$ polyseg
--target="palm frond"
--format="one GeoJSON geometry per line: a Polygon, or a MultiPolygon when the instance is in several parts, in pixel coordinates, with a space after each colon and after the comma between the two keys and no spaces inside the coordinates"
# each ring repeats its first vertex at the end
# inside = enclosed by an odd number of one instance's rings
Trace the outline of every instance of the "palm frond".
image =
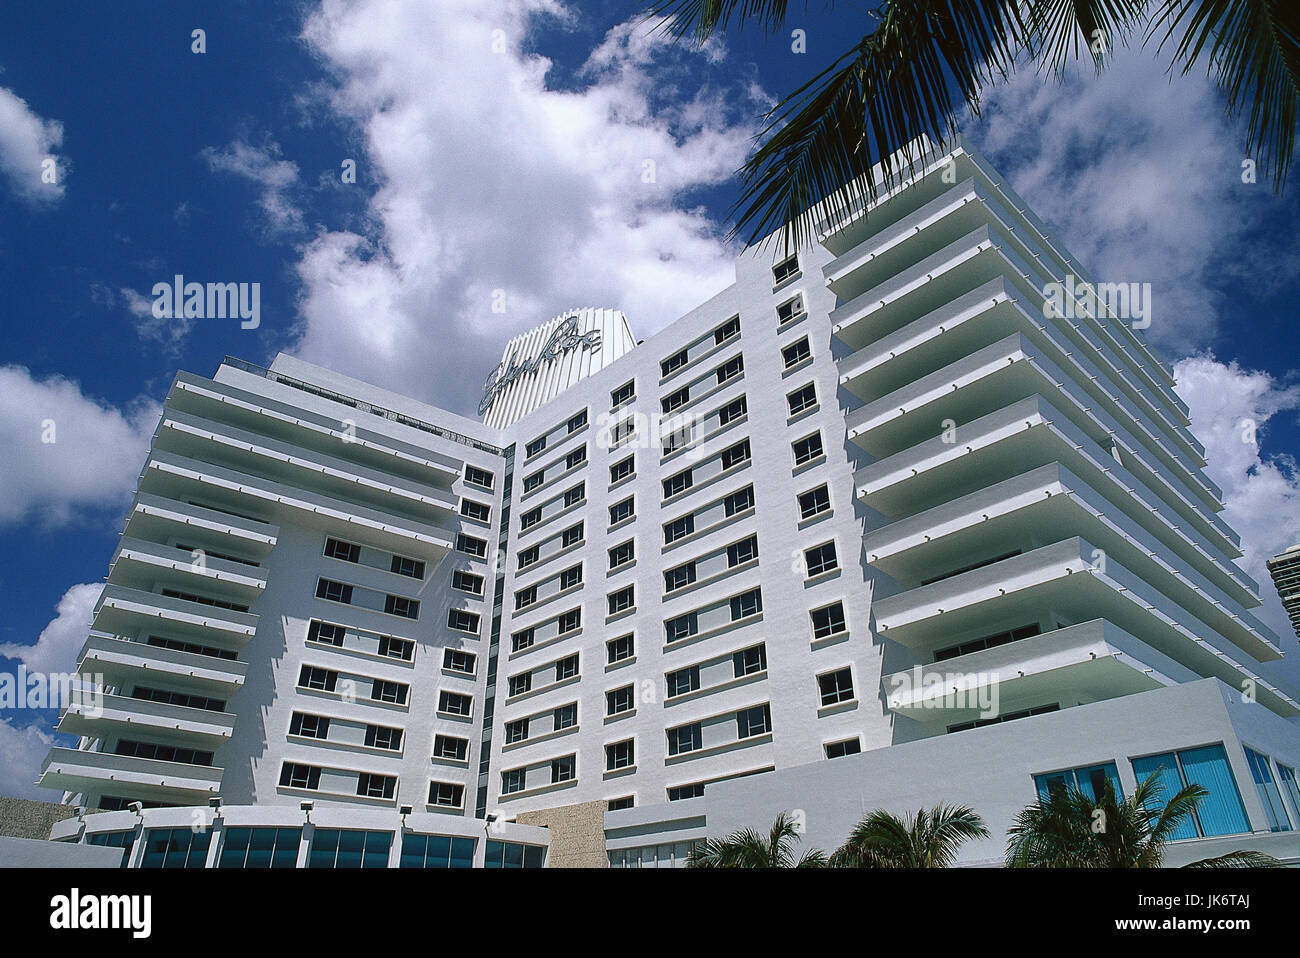
{"type": "Polygon", "coordinates": [[[1147,0],[1033,0],[1028,9],[1027,19],[1033,38],[1032,45],[1040,65],[1060,77],[1071,62],[1082,55],[1091,58],[1097,71],[1101,71],[1107,54],[1118,43],[1125,42],[1142,16],[1147,6],[1147,0]]]}
{"type": "MultiPolygon", "coordinates": [[[[689,38],[698,43],[702,43],[718,30],[724,30],[734,21],[740,29],[746,20],[757,20],[769,34],[783,26],[790,0],[656,0],[647,11],[646,18],[664,18],[663,28],[675,38],[689,38]]],[[[802,5],[807,8],[807,0],[802,5]]]]}
{"type": "Polygon", "coordinates": [[[1275,858],[1266,854],[1252,851],[1238,850],[1212,858],[1189,863],[1183,867],[1190,868],[1281,868],[1284,864],[1275,858]]]}

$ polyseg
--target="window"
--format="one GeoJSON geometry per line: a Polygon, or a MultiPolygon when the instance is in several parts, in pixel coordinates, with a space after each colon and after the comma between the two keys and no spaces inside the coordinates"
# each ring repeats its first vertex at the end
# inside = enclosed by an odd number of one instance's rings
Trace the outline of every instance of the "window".
{"type": "Polygon", "coordinates": [[[668,746],[668,755],[676,755],[696,751],[702,748],[702,723],[696,722],[667,730],[668,746]]]}
{"type": "Polygon", "coordinates": [[[1123,800],[1123,792],[1115,764],[1111,763],[1104,763],[1099,765],[1069,769],[1053,773],[1034,776],[1036,787],[1041,800],[1047,798],[1055,789],[1076,789],[1093,802],[1100,801],[1109,783],[1117,800],[1123,800]]]}
{"type": "Polygon", "coordinates": [[[525,672],[508,678],[508,694],[511,696],[521,695],[531,690],[531,672],[525,672]]]}
{"type": "Polygon", "coordinates": [[[439,734],[435,736],[433,752],[434,757],[438,758],[451,759],[457,761],[465,761],[467,757],[468,739],[439,734]]]}
{"type": "Polygon", "coordinates": [[[1042,631],[1038,623],[1031,623],[1024,626],[981,637],[936,650],[933,657],[936,662],[998,646],[1038,635],[1042,631]]]}
{"type": "Polygon", "coordinates": [[[316,829],[313,834],[308,860],[308,868],[387,868],[392,838],[392,832],[352,830],[316,829]]]}
{"type": "Polygon", "coordinates": [[[538,471],[524,477],[522,487],[524,493],[530,492],[538,488],[542,485],[544,478],[544,471],[538,471]]]}
{"type": "Polygon", "coordinates": [[[459,609],[451,609],[448,613],[447,625],[450,629],[458,631],[469,632],[477,634],[479,628],[480,616],[476,613],[459,609]]]}
{"type": "Polygon", "coordinates": [[[632,633],[607,641],[607,663],[612,664],[634,657],[634,639],[632,633]]]}
{"type": "Polygon", "coordinates": [[[611,392],[611,407],[615,408],[631,401],[635,398],[635,380],[626,383],[611,392]]]}
{"type": "Polygon", "coordinates": [[[379,636],[378,654],[383,657],[394,658],[406,661],[413,660],[415,642],[390,636],[379,636]]]}
{"type": "Polygon", "coordinates": [[[489,490],[493,489],[494,477],[491,472],[466,464],[464,472],[464,477],[466,482],[484,489],[489,490]]]}
{"type": "Polygon", "coordinates": [[[333,692],[336,688],[338,672],[305,665],[301,667],[298,682],[299,687],[333,692]]]}
{"type": "MultiPolygon", "coordinates": [[[[403,831],[400,868],[442,869],[447,868],[471,868],[473,863],[475,840],[471,838],[455,838],[437,835],[423,835],[403,831]]],[[[462,807],[464,787],[459,784],[430,782],[429,805],[462,807]],[[454,803],[444,800],[449,797],[454,798],[454,803]]]]}
{"type": "Polygon", "coordinates": [[[524,790],[526,783],[526,769],[515,769],[502,772],[502,794],[510,794],[524,790]]]}
{"type": "Polygon", "coordinates": [[[727,546],[727,554],[728,568],[733,568],[756,559],[758,555],[757,535],[751,535],[745,539],[727,546]]]}
{"type": "Polygon", "coordinates": [[[561,730],[576,726],[578,720],[577,703],[570,703],[556,708],[553,713],[554,730],[561,730]]]}
{"type": "Polygon", "coordinates": [[[323,740],[327,738],[330,721],[328,717],[296,712],[294,712],[291,719],[290,735],[323,740]]]}
{"type": "Polygon", "coordinates": [[[749,440],[745,439],[724,451],[722,455],[722,467],[725,471],[750,459],[751,453],[749,440]]]}
{"type": "Polygon", "coordinates": [[[664,539],[666,545],[695,533],[694,514],[689,514],[664,525],[664,539]]]}
{"type": "Polygon", "coordinates": [[[737,730],[737,735],[740,740],[772,732],[770,709],[768,704],[764,704],[736,712],[737,730]]]}
{"type": "Polygon", "coordinates": [[[799,274],[800,270],[798,259],[798,255],[795,254],[775,264],[772,269],[774,280],[774,285],[779,285],[799,274]]]}
{"type": "Polygon", "coordinates": [[[562,534],[562,547],[567,547],[575,544],[583,540],[584,536],[584,530],[583,523],[580,522],[575,525],[565,530],[562,534]]]}
{"type": "Polygon", "coordinates": [[[740,331],[740,317],[738,315],[733,317],[716,329],[714,333],[715,345],[721,345],[731,339],[739,335],[740,331]]]}
{"type": "Polygon", "coordinates": [[[370,747],[385,750],[400,751],[402,746],[403,730],[399,728],[371,725],[366,725],[365,744],[370,747]]]}
{"type": "Polygon", "coordinates": [[[302,828],[245,828],[225,827],[223,831],[222,848],[218,864],[218,868],[295,868],[302,836],[302,828]]]}
{"type": "Polygon", "coordinates": [[[607,595],[607,607],[609,615],[614,615],[635,607],[634,586],[629,585],[607,595]]]}
{"type": "Polygon", "coordinates": [[[585,499],[585,483],[579,483],[565,492],[563,501],[565,509],[571,507],[581,502],[585,499]]]}
{"type": "Polygon", "coordinates": [[[717,383],[721,385],[741,375],[744,369],[743,355],[737,355],[718,367],[716,371],[717,383]]]}
{"type": "Polygon", "coordinates": [[[830,510],[830,499],[827,485],[823,485],[799,495],[797,499],[801,520],[806,520],[830,510]]]}
{"type": "Polygon", "coordinates": [[[337,647],[342,647],[344,643],[345,626],[313,620],[309,626],[307,640],[337,647]]]}
{"type": "Polygon", "coordinates": [[[546,448],[547,439],[546,435],[535,439],[526,444],[525,449],[525,458],[531,458],[537,455],[546,448]]]}
{"type": "Polygon", "coordinates": [[[837,602],[829,606],[811,611],[810,615],[812,620],[814,639],[819,639],[842,633],[846,630],[845,616],[842,602],[837,602]]]}
{"type": "Polygon", "coordinates": [[[700,671],[698,664],[667,673],[666,678],[668,698],[690,693],[701,688],[700,671]]]}
{"type": "Polygon", "coordinates": [[[698,633],[698,615],[692,612],[665,621],[666,641],[669,643],[687,638],[698,633]]]}
{"type": "Polygon", "coordinates": [[[720,408],[718,415],[720,427],[724,427],[744,417],[747,413],[747,401],[745,396],[742,396],[720,408]]]}
{"type": "Polygon", "coordinates": [[[1295,770],[1291,767],[1278,762],[1277,766],[1279,774],[1278,776],[1281,789],[1287,796],[1291,803],[1292,810],[1300,820],[1300,789],[1297,785],[1295,770]]]}
{"type": "Polygon", "coordinates": [[[214,753],[210,751],[174,746],[120,739],[113,753],[118,755],[131,756],[155,760],[208,767],[212,766],[214,753]]]}
{"type": "Polygon", "coordinates": [[[666,359],[661,361],[661,376],[665,377],[686,364],[688,360],[688,351],[684,349],[666,359]]]}
{"type": "Polygon", "coordinates": [[[570,781],[576,779],[576,756],[570,755],[551,760],[551,782],[555,784],[570,781]]]}
{"type": "Polygon", "coordinates": [[[691,785],[677,786],[668,788],[668,798],[669,802],[701,797],[704,795],[704,785],[701,783],[689,784],[691,785]]]}
{"type": "Polygon", "coordinates": [[[211,829],[194,830],[186,827],[169,829],[151,829],[146,833],[145,846],[141,863],[142,868],[204,868],[212,835],[211,829]]]}
{"type": "Polygon", "coordinates": [[[630,497],[615,504],[609,508],[610,523],[611,527],[631,518],[634,514],[634,498],[630,497]]]}
{"type": "Polygon", "coordinates": [[[633,711],[635,707],[633,692],[633,686],[629,685],[606,692],[607,708],[606,714],[611,716],[633,711]]]}
{"type": "Polygon", "coordinates": [[[572,588],[581,584],[582,580],[582,565],[580,564],[561,571],[559,578],[559,586],[560,590],[572,588]]]}
{"type": "Polygon", "coordinates": [[[327,538],[324,552],[326,556],[353,563],[359,562],[360,552],[360,545],[345,542],[334,538],[327,538]]]}
{"type": "Polygon", "coordinates": [[[573,450],[566,455],[565,461],[566,469],[572,469],[580,465],[586,461],[587,455],[586,445],[583,445],[573,450]]]}
{"type": "Polygon", "coordinates": [[[460,552],[481,558],[486,557],[488,544],[485,540],[462,533],[458,533],[456,539],[456,549],[460,552]]]}
{"type": "Polygon", "coordinates": [[[443,669],[468,675],[474,674],[476,663],[476,654],[461,650],[446,648],[444,654],[443,669]]]}
{"type": "Polygon", "coordinates": [[[787,400],[791,416],[796,416],[816,406],[817,402],[815,383],[809,383],[787,396],[787,400]]]}
{"type": "Polygon", "coordinates": [[[671,592],[691,584],[697,580],[697,563],[693,560],[682,565],[664,572],[665,592],[671,592]]]}
{"type": "Polygon", "coordinates": [[[1269,758],[1249,748],[1244,748],[1245,752],[1271,831],[1278,832],[1291,830],[1291,825],[1278,788],[1272,774],[1269,758]]]}
{"type": "Polygon", "coordinates": [[[667,414],[687,404],[690,398],[690,390],[688,385],[683,387],[665,396],[661,400],[662,413],[667,414]]]}
{"type": "Polygon", "coordinates": [[[727,517],[731,517],[754,507],[754,494],[752,484],[727,496],[724,500],[724,512],[727,517]]]}
{"type": "Polygon", "coordinates": [[[462,499],[461,504],[460,514],[469,519],[485,523],[489,521],[490,513],[490,505],[467,499],[462,499]]]}
{"type": "Polygon", "coordinates": [[[562,614],[558,619],[559,634],[564,634],[578,630],[581,626],[581,608],[571,610],[562,614]]]}
{"type": "Polygon", "coordinates": [[[832,759],[854,754],[859,754],[861,750],[860,740],[856,737],[854,738],[825,744],[825,754],[828,759],[832,759]]]}
{"type": "Polygon", "coordinates": [[[525,531],[540,522],[542,517],[542,511],[540,505],[520,514],[520,532],[525,531]]]}
{"type": "Polygon", "coordinates": [[[371,700],[401,705],[405,705],[409,689],[407,684],[384,680],[373,680],[371,694],[371,700]]]}
{"type": "Polygon", "coordinates": [[[761,590],[751,589],[746,593],[738,595],[733,595],[731,603],[732,611],[732,622],[753,615],[757,615],[763,611],[763,594],[761,590]]]}
{"type": "MultiPolygon", "coordinates": [[[[431,782],[427,805],[439,807],[462,808],[464,801],[464,785],[456,783],[431,782]]],[[[449,840],[438,836],[427,836],[431,847],[437,838],[450,844],[461,843],[462,847],[460,858],[468,863],[461,867],[469,867],[468,862],[472,861],[473,840],[453,838],[449,840]]],[[[438,865],[432,867],[450,867],[438,865]]],[[[403,850],[405,861],[405,846],[403,850]]]]}
{"type": "Polygon", "coordinates": [[[542,846],[525,845],[517,843],[488,840],[485,845],[485,868],[544,868],[546,853],[542,846]]]}
{"type": "Polygon", "coordinates": [[[247,605],[209,596],[204,596],[163,587],[161,594],[168,597],[180,599],[187,601],[240,612],[249,612],[249,606],[247,605]]]}
{"type": "Polygon", "coordinates": [[[319,767],[289,762],[285,762],[282,767],[279,785],[283,787],[288,787],[315,790],[319,788],[319,782],[321,771],[319,767]]]}
{"type": "Polygon", "coordinates": [[[777,306],[778,325],[784,325],[797,319],[803,315],[804,311],[801,293],[777,306]]]}
{"type": "Polygon", "coordinates": [[[515,594],[515,607],[516,611],[526,608],[537,602],[537,588],[535,585],[523,589],[517,590],[515,594]]]}
{"type": "Polygon", "coordinates": [[[789,369],[812,357],[808,338],[806,336],[782,349],[783,367],[789,369]]]}
{"type": "Polygon", "coordinates": [[[399,783],[395,776],[387,775],[376,775],[372,772],[362,772],[356,778],[356,794],[369,798],[393,798],[393,793],[399,783]]]}
{"type": "Polygon", "coordinates": [[[530,647],[534,644],[535,638],[535,628],[531,627],[512,634],[512,652],[517,652],[530,647]]]}
{"type": "Polygon", "coordinates": [[[851,670],[846,667],[817,677],[821,706],[828,706],[850,701],[854,698],[851,670]]]}
{"type": "Polygon", "coordinates": [[[804,555],[807,574],[810,578],[835,570],[838,566],[836,551],[834,542],[828,542],[805,551],[804,555]]]}
{"type": "Polygon", "coordinates": [[[317,581],[316,597],[346,604],[351,604],[353,587],[347,584],[322,578],[317,581]]]}
{"type": "Polygon", "coordinates": [[[557,661],[555,667],[555,677],[557,682],[562,681],[579,675],[579,655],[575,653],[557,661]]]}
{"type": "Polygon", "coordinates": [[[507,745],[527,740],[529,732],[529,718],[521,719],[510,721],[505,724],[505,736],[507,745]]]}
{"type": "Polygon", "coordinates": [[[572,434],[586,427],[588,420],[588,415],[586,409],[570,418],[567,423],[567,434],[572,434]]]}
{"type": "Polygon", "coordinates": [[[483,576],[460,570],[453,570],[452,588],[478,597],[483,595],[485,581],[483,576]]]}
{"type": "Polygon", "coordinates": [[[664,499],[668,499],[689,489],[693,484],[692,470],[688,469],[662,481],[664,499]]]}
{"type": "Polygon", "coordinates": [[[734,677],[738,678],[767,671],[765,644],[760,644],[732,653],[734,677]]]}
{"type": "Polygon", "coordinates": [[[606,769],[610,771],[634,767],[635,763],[633,739],[605,745],[606,761],[606,769]]]}
{"type": "Polygon", "coordinates": [[[472,712],[472,698],[467,695],[444,690],[440,692],[438,711],[447,714],[461,716],[470,716],[472,712]]]}
{"type": "Polygon", "coordinates": [[[521,570],[539,561],[540,557],[540,548],[537,544],[520,551],[518,555],[518,565],[521,570]]]}
{"type": "Polygon", "coordinates": [[[610,569],[616,569],[633,561],[635,557],[635,540],[629,540],[608,550],[609,564],[610,569]]]}
{"type": "Polygon", "coordinates": [[[418,619],[419,608],[420,604],[418,600],[389,594],[385,596],[384,612],[390,614],[411,619],[418,619]]]}
{"type": "Polygon", "coordinates": [[[634,473],[634,456],[630,456],[610,466],[610,485],[615,484],[633,475],[634,473]]]}
{"type": "Polygon", "coordinates": [[[423,579],[425,567],[424,561],[395,555],[391,558],[390,571],[395,574],[417,579],[423,579]]]}
{"type": "Polygon", "coordinates": [[[626,796],[621,798],[608,800],[608,810],[613,811],[634,808],[634,796],[626,796]]]}

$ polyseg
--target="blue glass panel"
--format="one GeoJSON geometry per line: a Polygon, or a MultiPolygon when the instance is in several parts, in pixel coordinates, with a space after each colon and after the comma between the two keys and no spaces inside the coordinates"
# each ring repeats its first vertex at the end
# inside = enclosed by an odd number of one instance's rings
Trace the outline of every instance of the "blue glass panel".
{"type": "Polygon", "coordinates": [[[1178,755],[1187,783],[1203,785],[1210,793],[1199,805],[1197,815],[1204,833],[1207,837],[1242,833],[1250,831],[1242,802],[1223,745],[1218,744],[1199,748],[1180,751],[1178,755]]]}
{"type": "Polygon", "coordinates": [[[361,868],[387,868],[393,834],[386,832],[366,832],[362,833],[364,840],[364,850],[361,868]]]}
{"type": "Polygon", "coordinates": [[[1300,822],[1300,787],[1298,787],[1294,769],[1278,762],[1279,778],[1282,791],[1287,797],[1291,804],[1291,808],[1296,820],[1300,822]]]}
{"type": "MultiPolygon", "coordinates": [[[[1163,790],[1150,805],[1153,811],[1162,811],[1170,799],[1184,787],[1174,754],[1168,753],[1132,759],[1132,763],[1136,779],[1140,782],[1154,774],[1157,781],[1163,786],[1163,790]]],[[[1197,825],[1193,817],[1188,816],[1178,826],[1171,835],[1172,840],[1198,837],[1197,825]]]]}
{"type": "Polygon", "coordinates": [[[271,868],[296,868],[299,848],[301,843],[302,830],[298,828],[282,828],[276,830],[275,846],[271,863],[271,868]]]}
{"type": "Polygon", "coordinates": [[[450,868],[468,868],[472,867],[475,843],[473,839],[465,838],[453,838],[451,844],[450,868]]]}
{"type": "Polygon", "coordinates": [[[1277,787],[1272,776],[1269,759],[1265,756],[1246,747],[1245,753],[1272,831],[1290,831],[1290,824],[1277,787]]]}
{"type": "Polygon", "coordinates": [[[338,830],[328,830],[316,829],[313,834],[308,864],[308,868],[334,868],[340,833],[338,830]]]}
{"type": "Polygon", "coordinates": [[[399,863],[399,868],[425,868],[425,860],[427,840],[427,836],[405,833],[402,838],[402,848],[399,863]]]}

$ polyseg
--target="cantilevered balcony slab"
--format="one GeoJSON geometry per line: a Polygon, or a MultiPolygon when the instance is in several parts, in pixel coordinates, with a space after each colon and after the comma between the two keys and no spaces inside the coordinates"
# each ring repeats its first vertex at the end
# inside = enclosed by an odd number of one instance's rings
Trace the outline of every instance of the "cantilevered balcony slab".
{"type": "Polygon", "coordinates": [[[1103,700],[1195,680],[1201,677],[1106,620],[1098,619],[991,648],[920,666],[881,678],[889,710],[924,723],[942,726],[991,716],[978,714],[977,703],[997,703],[998,716],[1050,704],[1068,705],[1103,700]]]}
{"type": "Polygon", "coordinates": [[[202,802],[219,792],[223,769],[70,748],[51,748],[44,761],[39,782],[41,787],[70,792],[119,795],[123,793],[167,804],[190,804],[202,802]]]}
{"type": "Polygon", "coordinates": [[[247,662],[169,649],[110,635],[91,633],[83,647],[77,668],[79,674],[102,675],[105,685],[118,686],[134,683],[148,685],[152,684],[217,696],[229,696],[243,686],[247,672],[247,662]]]}
{"type": "Polygon", "coordinates": [[[207,555],[198,556],[193,552],[130,537],[122,537],[110,565],[110,579],[116,585],[148,590],[157,583],[167,583],[179,589],[191,589],[236,600],[247,605],[260,597],[266,586],[267,578],[265,569],[207,555]]]}
{"type": "Polygon", "coordinates": [[[202,640],[218,639],[218,644],[240,647],[254,636],[258,620],[257,614],[227,609],[141,590],[108,584],[95,610],[92,627],[96,631],[116,635],[132,635],[147,632],[175,637],[202,640]]]}
{"type": "Polygon", "coordinates": [[[141,736],[150,741],[214,750],[228,741],[235,727],[235,715],[112,694],[103,694],[96,698],[83,696],[82,700],[69,704],[62,712],[57,727],[58,732],[92,738],[129,737],[141,736]]]}
{"type": "Polygon", "coordinates": [[[124,535],[148,541],[164,541],[173,536],[184,542],[192,541],[197,545],[210,544],[214,548],[225,545],[228,551],[237,551],[256,561],[264,558],[278,541],[279,530],[277,526],[254,519],[197,505],[188,501],[141,493],[136,498],[128,515],[124,535]]]}

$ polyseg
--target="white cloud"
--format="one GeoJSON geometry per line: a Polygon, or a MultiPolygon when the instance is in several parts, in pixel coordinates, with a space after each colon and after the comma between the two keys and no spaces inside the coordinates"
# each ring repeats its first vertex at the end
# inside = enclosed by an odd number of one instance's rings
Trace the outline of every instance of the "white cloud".
{"type": "Polygon", "coordinates": [[[38,788],[35,784],[39,777],[41,765],[50,747],[56,744],[54,737],[37,726],[31,725],[21,728],[15,726],[6,718],[0,718],[0,795],[51,802],[60,800],[60,793],[53,790],[38,788]]]}
{"type": "Polygon", "coordinates": [[[207,148],[201,154],[213,171],[232,174],[252,181],[260,187],[259,204],[266,218],[268,228],[275,233],[293,233],[303,229],[303,219],[301,211],[289,197],[290,190],[298,183],[299,170],[296,164],[283,158],[281,148],[277,143],[269,142],[259,148],[243,140],[236,140],[221,149],[207,148]]]}
{"type": "Polygon", "coordinates": [[[381,184],[369,200],[367,225],[354,232],[324,231],[306,246],[298,268],[302,288],[297,355],[462,410],[510,336],[575,305],[621,307],[640,336],[655,331],[732,282],[732,254],[692,192],[727,180],[744,160],[753,130],[752,81],[728,78],[724,87],[699,80],[721,53],[716,44],[701,55],[625,23],[609,32],[576,75],[578,87],[548,88],[549,60],[522,50],[537,17],[570,15],[553,0],[457,0],[435,4],[325,0],[306,22],[303,37],[336,79],[327,105],[360,130],[359,183],[381,184]],[[492,313],[493,291],[505,290],[507,313],[492,313]]]}
{"type": "Polygon", "coordinates": [[[159,413],[158,404],[142,398],[122,410],[83,394],[76,382],[57,376],[36,380],[24,366],[4,366],[0,368],[0,446],[5,449],[4,481],[0,483],[0,525],[33,518],[52,525],[63,524],[82,512],[125,506],[134,490],[159,413]]]}
{"type": "Polygon", "coordinates": [[[63,128],[59,121],[44,119],[32,111],[26,102],[8,89],[0,87],[0,171],[6,175],[17,195],[28,201],[36,202],[53,200],[62,197],[64,190],[63,182],[67,172],[66,163],[56,152],[62,144],[63,128]],[[54,183],[44,182],[43,165],[47,159],[54,159],[54,183]]]}
{"type": "Polygon", "coordinates": [[[34,644],[6,643],[0,644],[0,657],[21,661],[29,670],[47,673],[65,673],[72,672],[90,626],[94,607],[103,589],[102,583],[76,584],[67,589],[58,604],[56,617],[47,624],[34,644]]]}

